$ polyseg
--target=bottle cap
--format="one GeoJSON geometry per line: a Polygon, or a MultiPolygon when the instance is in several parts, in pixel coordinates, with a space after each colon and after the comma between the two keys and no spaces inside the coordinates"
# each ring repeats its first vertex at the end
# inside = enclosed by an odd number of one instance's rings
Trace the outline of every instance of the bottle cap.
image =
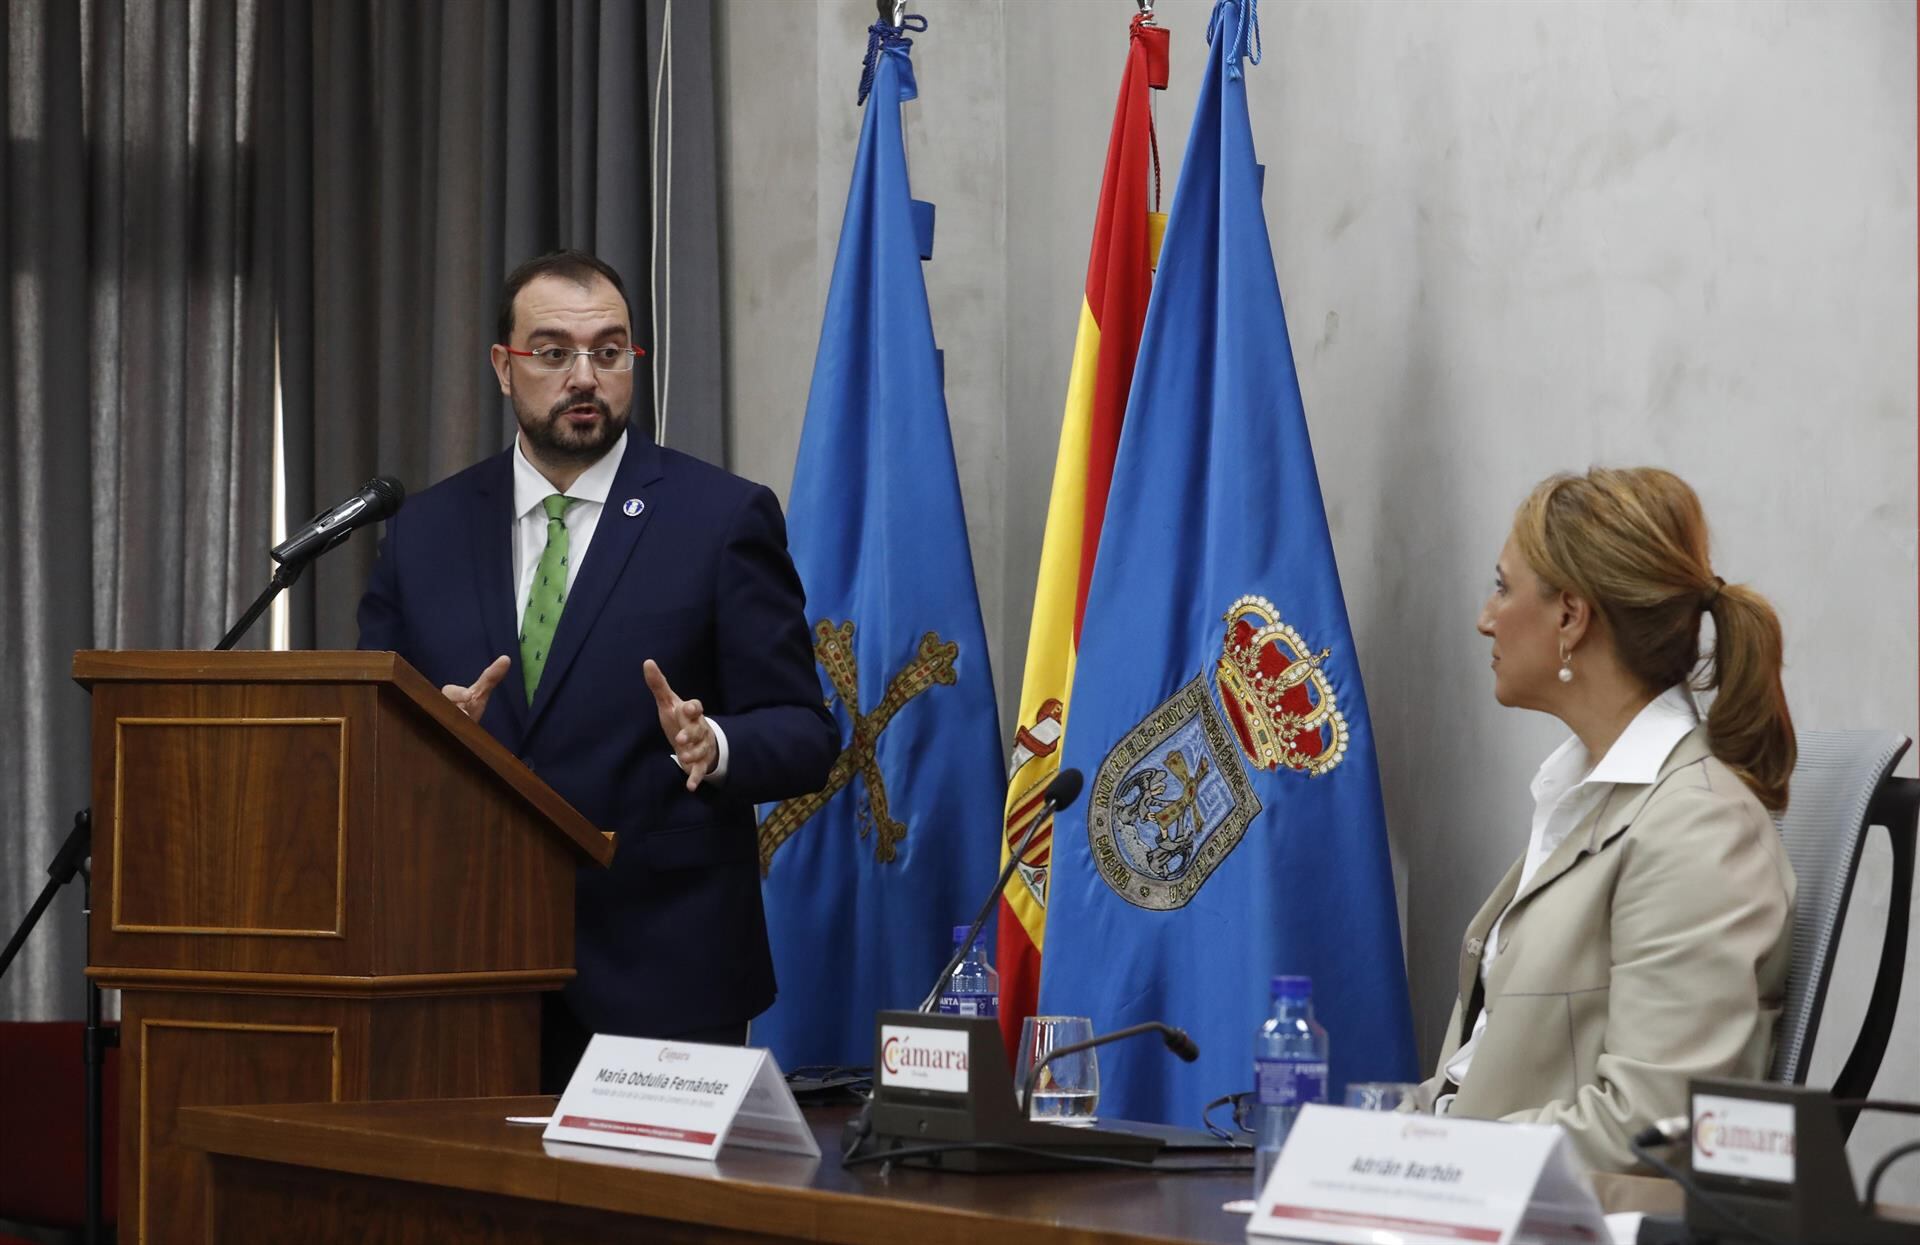
{"type": "MultiPolygon", "coordinates": [[[[994,931],[992,925],[983,925],[974,943],[975,948],[985,949],[993,946],[993,937],[994,931]]],[[[964,941],[972,925],[961,925],[953,927],[952,938],[953,943],[956,948],[964,941]]]]}
{"type": "Polygon", "coordinates": [[[1276,999],[1309,1000],[1312,994],[1312,980],[1310,976],[1298,975],[1276,975],[1271,980],[1271,994],[1276,999]]]}

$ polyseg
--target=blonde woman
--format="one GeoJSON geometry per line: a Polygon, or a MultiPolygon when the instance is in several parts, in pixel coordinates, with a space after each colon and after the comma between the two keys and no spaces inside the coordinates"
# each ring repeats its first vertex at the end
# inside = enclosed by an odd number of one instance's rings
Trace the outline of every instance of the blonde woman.
{"type": "Polygon", "coordinates": [[[1767,811],[1785,808],[1796,743],[1780,680],[1782,641],[1777,617],[1762,596],[1713,573],[1703,512],[1693,489],[1668,471],[1643,468],[1554,477],[1540,484],[1520,507],[1477,629],[1491,641],[1495,697],[1502,705],[1551,713],[1573,733],[1541,766],[1532,784],[1534,811],[1528,846],[1466,929],[1459,965],[1459,995],[1436,1075],[1421,1086],[1420,1106],[1457,1115],[1562,1125],[1594,1169],[1624,1171],[1636,1165],[1627,1140],[1656,1118],[1685,1113],[1687,1081],[1694,1076],[1763,1077],[1789,966],[1794,877],[1767,811]],[[1704,721],[1697,715],[1692,688],[1717,690],[1704,721]],[[1702,621],[1713,621],[1712,651],[1702,658],[1702,621]]]}

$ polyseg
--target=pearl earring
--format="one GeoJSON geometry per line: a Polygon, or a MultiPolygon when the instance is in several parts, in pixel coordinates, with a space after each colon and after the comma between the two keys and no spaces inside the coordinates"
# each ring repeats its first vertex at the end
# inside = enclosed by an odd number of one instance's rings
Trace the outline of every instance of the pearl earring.
{"type": "Polygon", "coordinates": [[[1561,651],[1561,666],[1558,672],[1558,680],[1564,684],[1571,683],[1574,677],[1570,664],[1570,654],[1563,645],[1561,651]]]}

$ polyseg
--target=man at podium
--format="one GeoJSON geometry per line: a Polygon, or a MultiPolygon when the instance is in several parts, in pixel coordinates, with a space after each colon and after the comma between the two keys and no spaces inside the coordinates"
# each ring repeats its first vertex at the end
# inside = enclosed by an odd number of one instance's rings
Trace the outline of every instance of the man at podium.
{"type": "Polygon", "coordinates": [[[594,1032],[737,1043],[776,992],[759,882],[754,805],[804,794],[822,787],[840,744],[814,669],[801,585],[787,551],[783,515],[770,490],[652,442],[646,428],[629,426],[636,355],[624,285],[609,264],[579,251],[558,251],[528,261],[507,277],[491,361],[520,428],[512,447],[421,492],[389,524],[358,613],[360,648],[398,652],[594,823],[619,835],[613,867],[578,875],[575,981],[543,1011],[542,1088],[558,1092],[594,1032]]]}

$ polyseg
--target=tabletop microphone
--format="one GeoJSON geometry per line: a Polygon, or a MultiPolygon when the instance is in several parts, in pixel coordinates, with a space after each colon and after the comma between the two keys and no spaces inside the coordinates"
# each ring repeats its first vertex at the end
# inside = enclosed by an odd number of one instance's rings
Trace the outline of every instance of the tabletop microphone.
{"type": "Polygon", "coordinates": [[[1040,828],[1052,815],[1070,806],[1079,795],[1084,781],[1080,771],[1069,768],[1060,771],[1046,789],[1042,806],[1029,823],[1026,832],[1017,848],[1010,851],[998,879],[973,921],[964,940],[938,974],[931,990],[916,1009],[921,1015],[930,1013],[950,975],[974,945],[984,922],[1007,885],[1014,870],[1040,828]]]}
{"type": "Polygon", "coordinates": [[[270,552],[271,559],[282,564],[296,564],[311,560],[339,544],[358,528],[389,518],[401,508],[406,496],[404,487],[392,477],[379,476],[370,480],[352,496],[315,516],[270,552]]]}
{"type": "MultiPolygon", "coordinates": [[[[932,989],[915,1010],[920,1014],[930,1013],[950,975],[971,949],[983,924],[1003,891],[1019,861],[1049,817],[1072,804],[1080,793],[1084,780],[1079,770],[1062,769],[1047,786],[1040,809],[1028,824],[1026,832],[1017,848],[1009,851],[1007,860],[960,945],[936,977],[932,989]]],[[[878,1093],[877,1086],[843,1130],[843,1162],[851,1158],[871,1133],[871,1121],[878,1093]]]]}
{"type": "Polygon", "coordinates": [[[1027,1108],[1043,1071],[1058,1058],[1086,1051],[1102,1045],[1151,1032],[1159,1032],[1166,1047],[1184,1062],[1194,1062],[1200,1054],[1198,1046],[1184,1030],[1156,1021],[1149,1021],[1075,1042],[1055,1047],[1033,1066],[1022,1089],[1021,1103],[1027,1108]]]}

